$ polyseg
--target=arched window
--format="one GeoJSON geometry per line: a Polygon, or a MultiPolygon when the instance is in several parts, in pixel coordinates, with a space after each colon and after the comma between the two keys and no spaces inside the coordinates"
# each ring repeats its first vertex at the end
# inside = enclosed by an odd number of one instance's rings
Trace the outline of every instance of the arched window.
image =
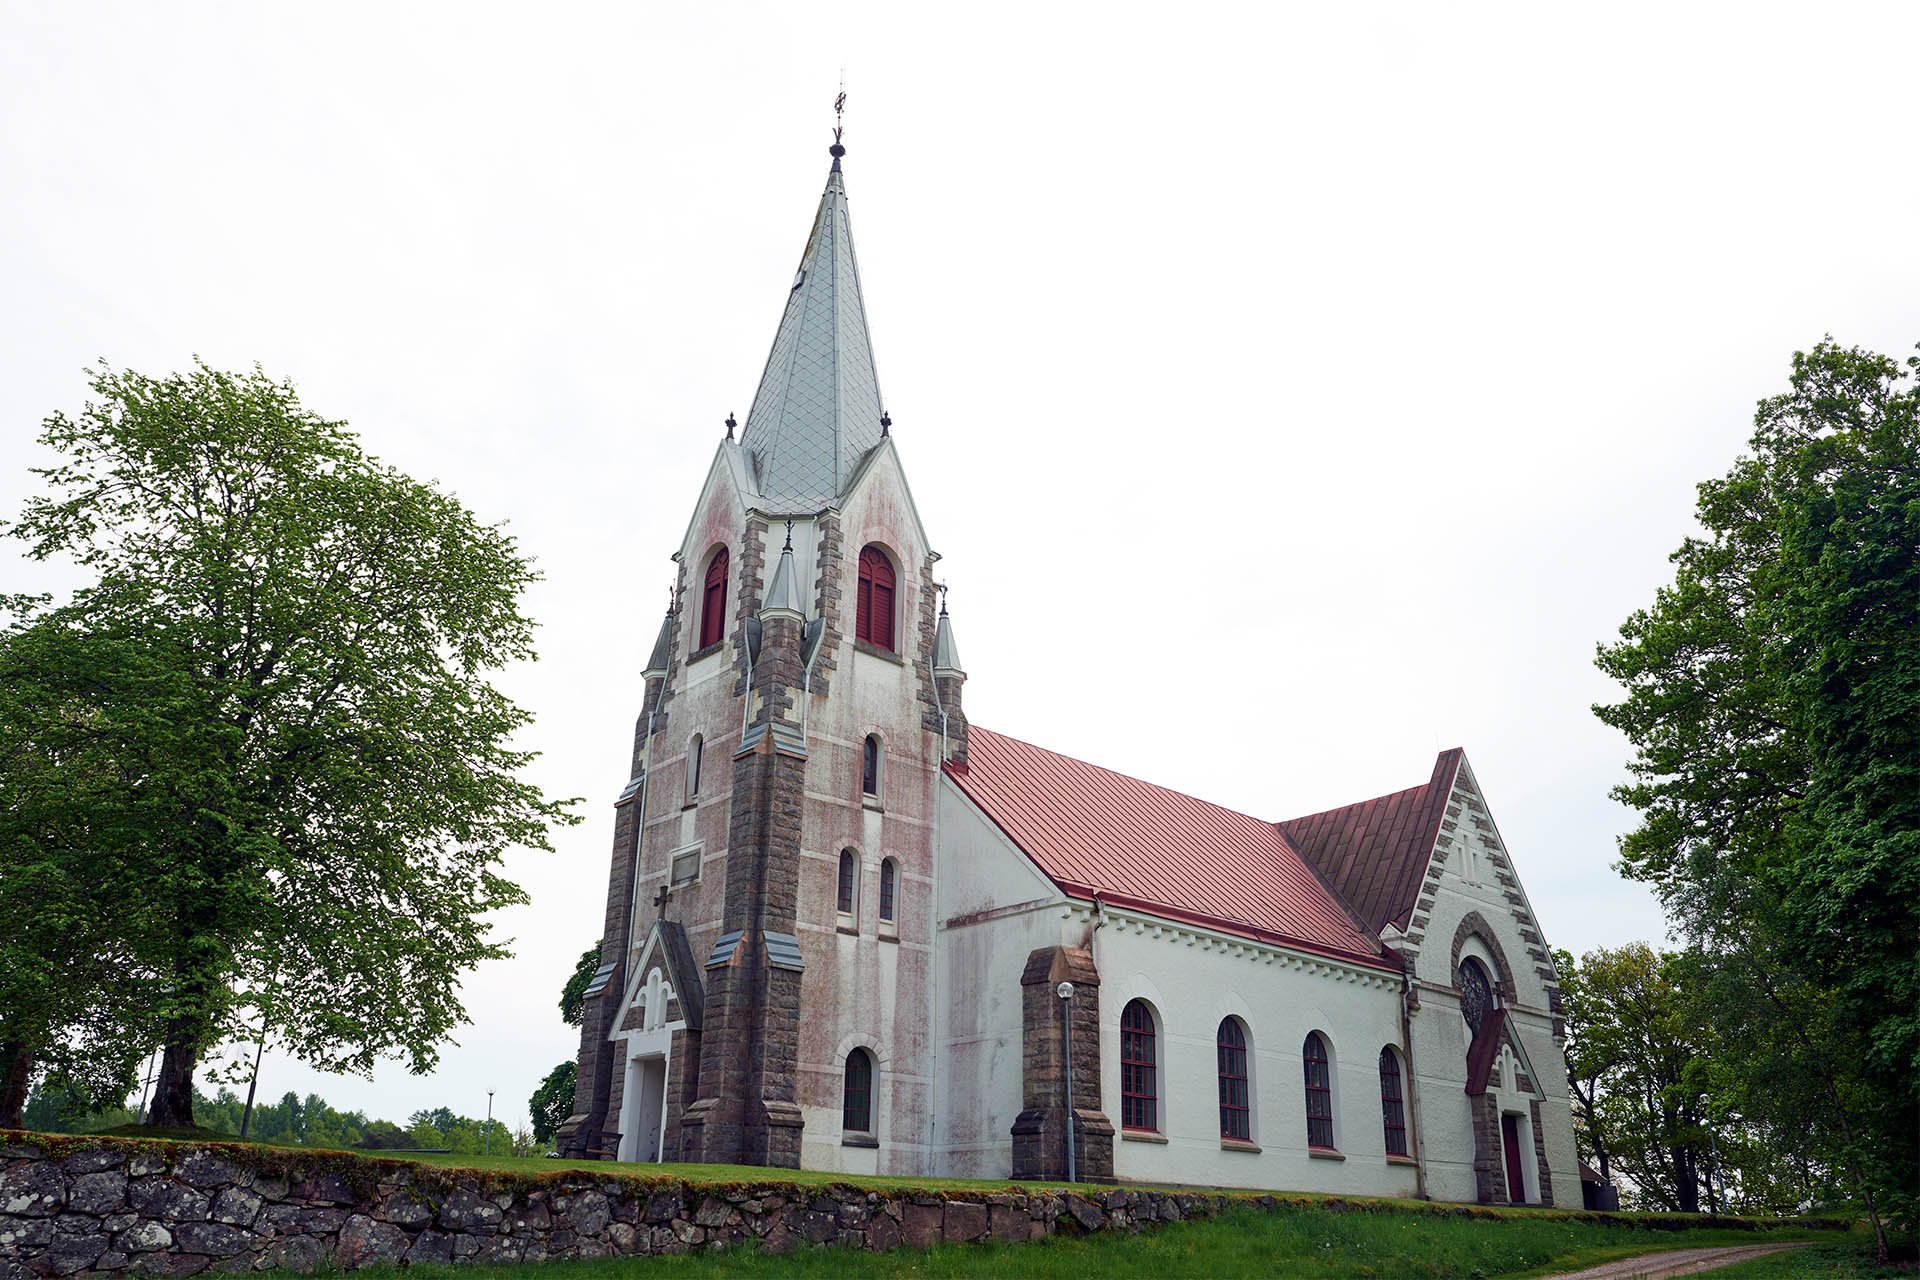
{"type": "Polygon", "coordinates": [[[701,782],[701,772],[703,757],[703,740],[701,735],[695,735],[691,740],[688,748],[686,799],[692,801],[699,795],[701,782]]]}
{"type": "Polygon", "coordinates": [[[863,748],[862,781],[862,795],[878,798],[880,791],[880,776],[882,756],[881,742],[878,735],[869,735],[865,740],[863,748]]]}
{"type": "Polygon", "coordinates": [[[1217,1034],[1217,1061],[1221,1135],[1223,1139],[1251,1140],[1247,1048],[1245,1034],[1237,1018],[1229,1017],[1221,1022],[1217,1034]]]}
{"type": "Polygon", "coordinates": [[[706,573],[702,598],[698,648],[703,649],[720,641],[724,636],[727,584],[730,561],[729,552],[723,547],[713,558],[706,573]]]}
{"type": "Polygon", "coordinates": [[[857,1048],[850,1052],[846,1060],[843,1084],[843,1130],[860,1134],[872,1132],[872,1060],[866,1050],[857,1048]]]}
{"type": "Polygon", "coordinates": [[[888,557],[875,546],[868,546],[860,553],[855,638],[889,651],[894,651],[894,612],[895,572],[888,557]]]}
{"type": "Polygon", "coordinates": [[[858,860],[856,854],[850,849],[845,849],[840,853],[837,895],[837,910],[842,914],[850,915],[854,912],[857,880],[858,860]]]}
{"type": "Polygon", "coordinates": [[[1319,1032],[1310,1032],[1303,1045],[1303,1059],[1308,1141],[1310,1148],[1334,1149],[1334,1132],[1331,1081],[1328,1048],[1319,1032]]]}
{"type": "Polygon", "coordinates": [[[1461,1012],[1472,1034],[1477,1034],[1486,1012],[1495,1006],[1491,984],[1484,968],[1476,958],[1468,957],[1461,962],[1458,977],[1461,1012]]]}
{"type": "Polygon", "coordinates": [[[896,864],[892,858],[884,859],[881,866],[879,896],[879,918],[882,922],[891,923],[895,920],[896,864]]]}
{"type": "Polygon", "coordinates": [[[1395,1050],[1391,1046],[1382,1048],[1379,1065],[1386,1155],[1407,1157],[1408,1149],[1404,1114],[1400,1067],[1395,1050]]]}
{"type": "Polygon", "coordinates": [[[1144,1001],[1136,999],[1124,1007],[1121,1022],[1122,1117],[1123,1128],[1139,1130],[1158,1131],[1155,1028],[1152,1014],[1144,1001]]]}

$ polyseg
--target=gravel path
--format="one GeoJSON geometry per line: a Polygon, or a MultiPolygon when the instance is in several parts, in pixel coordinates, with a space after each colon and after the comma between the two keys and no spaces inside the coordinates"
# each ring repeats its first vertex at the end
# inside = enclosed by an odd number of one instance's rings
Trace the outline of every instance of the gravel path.
{"type": "Polygon", "coordinates": [[[1710,1271],[1783,1250],[1805,1247],[1804,1243],[1771,1243],[1765,1244],[1686,1249],[1647,1254],[1608,1263],[1574,1272],[1560,1273],[1552,1280],[1658,1280],[1710,1271]]]}

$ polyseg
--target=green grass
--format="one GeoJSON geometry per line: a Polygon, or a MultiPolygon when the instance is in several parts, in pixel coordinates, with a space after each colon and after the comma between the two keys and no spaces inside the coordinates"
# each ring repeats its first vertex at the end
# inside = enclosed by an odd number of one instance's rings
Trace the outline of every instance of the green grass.
{"type": "MultiPolygon", "coordinates": [[[[1837,1232],[1709,1230],[1682,1232],[1642,1230],[1623,1223],[1570,1222],[1541,1216],[1497,1218],[1284,1206],[1274,1213],[1238,1206],[1214,1219],[1169,1224],[1139,1235],[1058,1236],[1025,1245],[978,1244],[876,1254],[839,1249],[803,1250],[775,1257],[745,1251],[517,1265],[489,1269],[487,1273],[564,1280],[639,1277],[681,1280],[751,1274],[768,1277],[1165,1277],[1253,1277],[1313,1280],[1380,1280],[1387,1277],[1467,1279],[1565,1269],[1639,1252],[1795,1238],[1843,1239],[1837,1232]]],[[[407,1280],[474,1280],[474,1269],[415,1265],[406,1269],[407,1280]]],[[[376,1268],[372,1275],[399,1275],[399,1268],[376,1268]]]]}
{"type": "Polygon", "coordinates": [[[1913,1277],[1912,1262],[1904,1269],[1873,1262],[1870,1239],[1864,1230],[1857,1230],[1849,1243],[1828,1242],[1817,1244],[1807,1249],[1788,1251],[1743,1263],[1712,1273],[1714,1280],[1875,1280],[1893,1280],[1913,1277]]]}

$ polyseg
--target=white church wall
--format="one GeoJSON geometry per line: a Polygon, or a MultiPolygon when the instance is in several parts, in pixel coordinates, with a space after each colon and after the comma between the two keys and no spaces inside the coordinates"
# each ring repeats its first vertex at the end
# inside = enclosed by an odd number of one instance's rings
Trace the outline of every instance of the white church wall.
{"type": "Polygon", "coordinates": [[[1381,1047],[1399,1044],[1400,976],[1333,962],[1147,917],[1109,910],[1094,947],[1102,978],[1101,1013],[1102,1107],[1116,1126],[1115,1173],[1121,1180],[1403,1196],[1415,1194],[1414,1168],[1386,1157],[1378,1062],[1381,1047]],[[1159,1133],[1130,1135],[1121,1125],[1120,1019],[1125,1005],[1135,997],[1147,1000],[1155,1012],[1159,1058],[1159,1133]],[[1244,1022],[1249,1043],[1253,1152],[1230,1147],[1222,1142],[1218,1101],[1217,1035],[1220,1021],[1231,1014],[1244,1022]],[[1337,1157],[1308,1153],[1302,1045],[1310,1032],[1319,1031],[1330,1048],[1337,1157]]]}
{"type": "Polygon", "coordinates": [[[938,954],[935,1002],[940,1048],[935,1069],[936,1095],[941,1103],[933,1173],[939,1176],[995,1178],[1009,1177],[1012,1159],[1011,1127],[1022,1106],[1023,995],[1020,983],[1028,956],[1036,948],[1083,941],[1084,927],[1068,938],[1064,897],[950,781],[939,788],[938,954]]]}

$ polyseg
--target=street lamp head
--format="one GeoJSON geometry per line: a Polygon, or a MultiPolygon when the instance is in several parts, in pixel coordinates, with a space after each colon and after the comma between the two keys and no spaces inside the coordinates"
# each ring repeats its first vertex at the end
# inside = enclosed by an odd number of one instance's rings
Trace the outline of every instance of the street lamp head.
{"type": "Polygon", "coordinates": [[[1058,997],[1063,1000],[1068,1000],[1073,996],[1075,988],[1073,983],[1063,981],[1058,986],[1056,990],[1058,997]]]}

